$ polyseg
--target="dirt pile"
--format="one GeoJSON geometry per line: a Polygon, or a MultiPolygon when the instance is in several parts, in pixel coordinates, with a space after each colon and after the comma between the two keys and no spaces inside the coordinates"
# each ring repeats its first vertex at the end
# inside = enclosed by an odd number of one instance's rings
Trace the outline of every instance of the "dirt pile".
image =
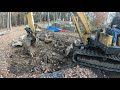
{"type": "Polygon", "coordinates": [[[66,36],[65,33],[55,33],[51,31],[41,31],[43,32],[38,32],[36,36],[36,48],[34,49],[37,49],[33,51],[35,51],[34,58],[35,56],[35,61],[34,61],[31,63],[37,66],[40,66],[42,69],[45,73],[49,72],[53,72],[54,71],[59,70],[59,66],[64,64],[70,60],[69,58],[65,56],[65,49],[70,45],[77,39],[78,39],[77,34],[75,35],[77,36],[72,36],[67,33],[66,32],[66,36]],[[42,67],[41,66],[44,66],[44,68],[42,67]]]}
{"type": "Polygon", "coordinates": [[[77,34],[78,33],[60,33],[56,33],[49,31],[40,31],[42,32],[37,32],[36,36],[36,40],[35,47],[31,49],[34,51],[33,57],[31,57],[29,52],[25,52],[28,50],[26,50],[22,47],[13,48],[13,54],[10,56],[12,60],[10,62],[10,67],[8,67],[8,68],[10,72],[11,73],[15,74],[17,78],[23,77],[42,78],[64,78],[62,77],[69,78],[95,78],[98,76],[91,70],[93,69],[88,69],[85,67],[80,67],[75,64],[77,63],[73,63],[71,57],[66,57],[65,54],[65,49],[70,45],[77,39],[79,38],[77,34]]]}
{"type": "Polygon", "coordinates": [[[66,47],[73,43],[74,41],[74,40],[78,39],[77,34],[76,32],[75,35],[70,34],[66,33],[55,33],[51,31],[40,31],[42,32],[37,32],[36,39],[35,47],[31,49],[34,51],[34,57],[31,57],[29,52],[28,53],[26,49],[25,51],[25,48],[21,47],[18,48],[18,47],[11,49],[13,50],[13,54],[10,56],[12,59],[10,63],[10,67],[7,68],[11,71],[10,72],[19,75],[17,74],[22,74],[26,72],[27,73],[35,72],[40,74],[43,73],[50,73],[60,69],[60,66],[64,64],[70,60],[69,58],[65,56],[65,51],[66,47]]]}

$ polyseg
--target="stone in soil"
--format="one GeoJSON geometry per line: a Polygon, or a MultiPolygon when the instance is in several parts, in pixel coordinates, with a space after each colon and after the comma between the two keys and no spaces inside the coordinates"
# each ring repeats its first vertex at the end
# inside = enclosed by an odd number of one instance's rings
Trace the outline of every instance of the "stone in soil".
{"type": "Polygon", "coordinates": [[[22,47],[22,42],[18,40],[13,40],[11,45],[13,46],[11,47],[17,47],[18,46],[22,47]]]}
{"type": "Polygon", "coordinates": [[[41,74],[40,78],[64,78],[64,73],[57,71],[58,72],[49,73],[45,73],[41,74]]]}

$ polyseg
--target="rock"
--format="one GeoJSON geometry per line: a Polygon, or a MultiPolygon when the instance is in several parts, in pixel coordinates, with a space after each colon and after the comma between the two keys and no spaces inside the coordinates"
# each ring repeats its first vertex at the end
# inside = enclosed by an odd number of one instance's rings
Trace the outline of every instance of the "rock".
{"type": "Polygon", "coordinates": [[[45,73],[41,74],[40,78],[64,78],[64,73],[58,71],[58,72],[49,73],[45,73]]]}
{"type": "Polygon", "coordinates": [[[4,35],[8,33],[8,31],[2,31],[4,32],[0,32],[0,36],[4,35]]]}
{"type": "Polygon", "coordinates": [[[18,40],[13,40],[11,45],[13,46],[11,47],[17,47],[18,46],[22,47],[22,42],[18,40]]]}
{"type": "Polygon", "coordinates": [[[20,38],[20,40],[24,41],[23,40],[26,38],[26,35],[22,35],[20,38]]]}
{"type": "Polygon", "coordinates": [[[52,55],[55,56],[57,54],[53,52],[52,51],[52,55]]]}
{"type": "Polygon", "coordinates": [[[81,41],[78,39],[74,41],[74,45],[77,46],[79,46],[81,41]]]}
{"type": "Polygon", "coordinates": [[[43,41],[47,44],[52,42],[52,39],[46,39],[43,41]]]}
{"type": "Polygon", "coordinates": [[[73,44],[72,44],[66,48],[65,53],[66,56],[71,52],[73,48],[73,44]]]}

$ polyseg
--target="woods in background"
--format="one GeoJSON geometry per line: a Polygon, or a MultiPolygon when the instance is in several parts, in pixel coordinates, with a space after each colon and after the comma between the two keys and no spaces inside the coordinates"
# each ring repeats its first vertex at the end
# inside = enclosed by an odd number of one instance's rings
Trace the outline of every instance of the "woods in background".
{"type": "MultiPolygon", "coordinates": [[[[0,12],[0,29],[5,28],[11,29],[12,25],[13,27],[16,26],[24,25],[24,13],[26,12],[0,12]]],[[[33,12],[34,18],[35,23],[42,22],[48,22],[48,18],[49,16],[49,20],[52,21],[56,21],[57,19],[61,19],[63,21],[71,21],[71,13],[69,12],[33,12]]],[[[108,20],[109,21],[108,19],[110,19],[113,17],[109,18],[107,17],[111,17],[110,16],[110,13],[108,12],[85,12],[85,13],[87,17],[87,19],[91,27],[100,27],[104,25],[108,25],[109,24],[108,20]]],[[[113,16],[115,15],[111,15],[112,16],[113,16]]]]}

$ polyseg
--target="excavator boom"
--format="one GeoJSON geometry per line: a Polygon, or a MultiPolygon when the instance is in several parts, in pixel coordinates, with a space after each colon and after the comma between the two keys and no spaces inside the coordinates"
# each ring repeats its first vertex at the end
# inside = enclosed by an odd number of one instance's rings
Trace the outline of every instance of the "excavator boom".
{"type": "Polygon", "coordinates": [[[33,12],[27,12],[24,17],[25,22],[29,27],[32,31],[32,33],[35,29],[34,23],[33,12]]]}
{"type": "Polygon", "coordinates": [[[72,14],[72,19],[75,25],[79,35],[81,42],[82,43],[87,44],[88,43],[87,38],[90,37],[91,31],[88,23],[85,15],[84,16],[84,12],[77,12],[73,14],[72,12],[73,16],[72,14]],[[80,20],[84,28],[85,32],[84,35],[81,31],[77,20],[76,18],[75,15],[76,13],[79,19],[78,20],[80,20]]]}
{"type": "Polygon", "coordinates": [[[77,14],[80,20],[83,25],[84,29],[85,27],[85,32],[89,34],[92,33],[89,31],[91,31],[88,23],[86,18],[84,14],[84,12],[77,12],[77,14]]]}

